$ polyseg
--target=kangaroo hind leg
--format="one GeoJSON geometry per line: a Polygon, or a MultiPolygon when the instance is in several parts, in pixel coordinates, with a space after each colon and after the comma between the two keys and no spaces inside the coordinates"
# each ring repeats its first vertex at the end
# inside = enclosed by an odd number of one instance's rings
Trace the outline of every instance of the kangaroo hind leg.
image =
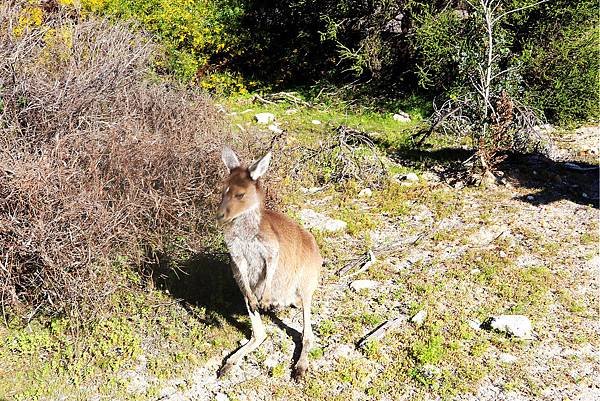
{"type": "Polygon", "coordinates": [[[311,323],[311,308],[312,294],[302,296],[303,320],[302,347],[300,356],[294,368],[294,378],[297,380],[302,379],[308,369],[308,354],[313,344],[314,338],[311,323]]]}
{"type": "Polygon", "coordinates": [[[221,377],[227,373],[227,372],[247,355],[256,349],[266,338],[266,334],[264,326],[260,316],[257,310],[251,310],[247,299],[245,299],[252,327],[252,335],[249,341],[231,355],[225,360],[223,365],[218,371],[217,376],[221,377]]]}

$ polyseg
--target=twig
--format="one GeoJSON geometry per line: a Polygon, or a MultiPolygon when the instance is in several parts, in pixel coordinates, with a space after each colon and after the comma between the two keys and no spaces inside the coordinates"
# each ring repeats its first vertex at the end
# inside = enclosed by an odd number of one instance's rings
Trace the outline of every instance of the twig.
{"type": "Polygon", "coordinates": [[[369,258],[369,260],[365,263],[363,265],[360,269],[346,276],[347,278],[355,276],[361,273],[366,271],[376,262],[376,258],[373,252],[369,249],[367,253],[369,258]]]}
{"type": "Polygon", "coordinates": [[[399,316],[399,317],[389,320],[379,326],[374,330],[360,340],[358,344],[358,348],[362,348],[371,341],[375,340],[379,340],[383,338],[389,331],[397,328],[407,321],[406,316],[399,316]]]}
{"type": "Polygon", "coordinates": [[[256,93],[253,97],[252,101],[254,102],[257,100],[264,104],[275,105],[276,105],[276,103],[268,100],[264,98],[257,94],[256,93]]]}

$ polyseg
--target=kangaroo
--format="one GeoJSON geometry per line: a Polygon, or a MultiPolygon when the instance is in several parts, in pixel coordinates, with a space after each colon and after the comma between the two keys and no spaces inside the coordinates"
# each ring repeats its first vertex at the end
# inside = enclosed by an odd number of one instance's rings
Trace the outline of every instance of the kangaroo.
{"type": "Polygon", "coordinates": [[[308,369],[308,353],[313,342],[313,334],[311,326],[311,304],[313,293],[318,284],[322,259],[314,237],[297,223],[281,213],[266,209],[264,205],[264,192],[259,180],[267,171],[271,157],[271,151],[248,168],[242,166],[233,150],[225,146],[222,152],[222,159],[230,174],[224,181],[222,198],[216,217],[224,232],[225,241],[231,256],[231,266],[234,277],[243,295],[252,326],[252,335],[249,341],[226,359],[218,373],[219,378],[226,373],[245,356],[256,349],[267,337],[258,309],[265,310],[291,306],[302,307],[303,317],[302,350],[293,372],[295,379],[302,378],[308,369]]]}

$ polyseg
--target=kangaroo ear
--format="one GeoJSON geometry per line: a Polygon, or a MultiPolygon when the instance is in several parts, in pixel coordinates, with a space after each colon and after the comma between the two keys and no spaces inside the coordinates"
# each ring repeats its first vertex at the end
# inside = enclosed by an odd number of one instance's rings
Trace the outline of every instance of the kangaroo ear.
{"type": "Polygon", "coordinates": [[[250,174],[251,178],[255,181],[266,173],[270,162],[271,156],[271,152],[268,152],[264,157],[252,165],[249,169],[250,174]]]}
{"type": "Polygon", "coordinates": [[[235,168],[239,167],[240,163],[238,158],[235,153],[232,149],[226,146],[225,146],[222,151],[222,152],[221,156],[222,160],[229,171],[229,172],[235,168]]]}

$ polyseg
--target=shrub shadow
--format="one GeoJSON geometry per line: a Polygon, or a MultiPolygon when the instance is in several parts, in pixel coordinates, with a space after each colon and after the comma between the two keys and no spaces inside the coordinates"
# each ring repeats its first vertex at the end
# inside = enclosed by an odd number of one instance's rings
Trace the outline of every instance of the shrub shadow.
{"type": "MultiPolygon", "coordinates": [[[[600,172],[599,165],[575,160],[569,161],[555,161],[539,153],[522,154],[514,153],[506,153],[503,161],[496,166],[496,173],[501,172],[497,175],[502,177],[502,181],[507,181],[518,187],[532,189],[531,193],[515,198],[534,205],[548,204],[562,200],[567,200],[579,204],[599,208],[599,198],[600,172]]],[[[407,166],[429,169],[434,168],[443,182],[452,183],[459,180],[466,180],[468,172],[463,162],[474,155],[474,151],[461,148],[445,148],[434,150],[407,148],[403,148],[390,155],[395,161],[407,166]]]]}
{"type": "Polygon", "coordinates": [[[599,208],[599,166],[585,162],[577,161],[554,161],[543,155],[535,154],[509,154],[505,160],[498,165],[498,169],[506,174],[508,179],[520,187],[535,190],[531,193],[515,198],[534,205],[548,204],[562,200],[567,200],[578,204],[599,208]]]}

